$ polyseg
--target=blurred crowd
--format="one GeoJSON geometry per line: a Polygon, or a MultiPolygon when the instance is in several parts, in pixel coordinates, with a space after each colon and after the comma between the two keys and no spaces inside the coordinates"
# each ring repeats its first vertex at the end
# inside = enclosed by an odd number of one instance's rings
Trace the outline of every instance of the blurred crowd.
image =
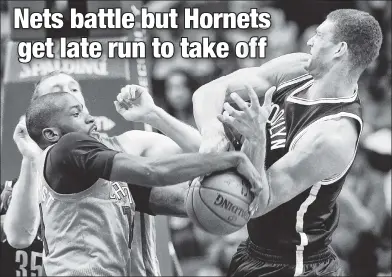
{"type": "MultiPolygon", "coordinates": [[[[156,11],[176,8],[181,19],[183,7],[199,7],[201,12],[242,12],[254,7],[271,14],[272,27],[267,30],[182,30],[181,28],[173,30],[151,30],[149,37],[160,37],[161,41],[170,41],[177,45],[181,37],[188,37],[190,41],[201,41],[201,37],[209,37],[211,41],[226,41],[233,47],[237,41],[246,41],[253,36],[268,36],[268,46],[265,59],[237,59],[233,54],[226,59],[182,59],[180,49],[176,49],[176,55],[170,59],[151,60],[152,93],[156,102],[180,120],[195,126],[192,111],[192,93],[199,87],[207,82],[241,68],[258,66],[278,56],[297,51],[308,52],[307,41],[314,33],[316,27],[330,11],[340,8],[355,8],[367,11],[378,19],[383,29],[384,41],[379,58],[374,63],[364,74],[359,85],[359,93],[363,106],[364,128],[360,142],[357,156],[338,201],[341,215],[339,226],[333,238],[332,244],[340,257],[348,275],[391,275],[391,22],[391,1],[353,1],[273,0],[264,1],[144,1],[156,11]]],[[[230,260],[238,245],[246,236],[246,229],[222,238],[206,233],[194,226],[188,219],[170,218],[170,224],[172,239],[185,275],[192,276],[211,276],[224,274],[228,268],[230,260]]],[[[3,62],[4,43],[7,39],[2,36],[1,53],[3,62]]],[[[0,72],[3,76],[3,63],[0,72]]]]}

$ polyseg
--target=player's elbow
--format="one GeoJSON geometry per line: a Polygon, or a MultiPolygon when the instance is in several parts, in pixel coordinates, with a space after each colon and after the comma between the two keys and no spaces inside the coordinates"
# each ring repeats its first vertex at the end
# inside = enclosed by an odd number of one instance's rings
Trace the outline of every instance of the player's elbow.
{"type": "Polygon", "coordinates": [[[23,249],[28,247],[33,243],[35,236],[21,230],[15,230],[15,228],[9,229],[11,228],[4,228],[4,232],[8,242],[10,246],[16,249],[23,249]]]}
{"type": "Polygon", "coordinates": [[[35,236],[29,236],[29,238],[19,238],[13,237],[15,238],[8,238],[7,236],[7,240],[10,246],[16,249],[23,249],[28,247],[33,243],[34,237],[35,236]]]}
{"type": "Polygon", "coordinates": [[[211,99],[211,96],[220,92],[226,92],[226,88],[227,88],[229,84],[229,80],[228,76],[224,76],[212,81],[199,87],[193,94],[192,99],[193,104],[201,104],[199,105],[205,104],[206,98],[211,99]]]}

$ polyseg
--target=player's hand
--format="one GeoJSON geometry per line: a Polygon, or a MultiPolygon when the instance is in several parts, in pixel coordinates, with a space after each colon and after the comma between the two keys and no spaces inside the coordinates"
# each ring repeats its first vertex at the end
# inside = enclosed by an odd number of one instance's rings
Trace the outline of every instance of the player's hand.
{"type": "Polygon", "coordinates": [[[114,101],[115,106],[118,113],[123,116],[125,120],[136,122],[149,123],[150,119],[153,114],[156,107],[154,103],[153,99],[146,88],[136,85],[127,85],[121,89],[121,92],[117,96],[117,101],[114,101]]]}
{"type": "Polygon", "coordinates": [[[251,216],[252,216],[255,211],[257,210],[259,202],[259,196],[262,191],[262,178],[260,174],[254,166],[246,155],[241,152],[237,152],[240,156],[240,161],[237,167],[237,171],[250,182],[251,186],[251,188],[250,189],[254,196],[254,200],[252,202],[249,206],[249,212],[251,216]]]}
{"type": "Polygon", "coordinates": [[[241,110],[236,110],[228,103],[224,103],[224,114],[218,116],[219,121],[228,125],[235,129],[248,140],[257,142],[265,138],[265,125],[267,122],[272,109],[272,96],[276,88],[272,87],[266,92],[263,106],[260,106],[259,100],[257,95],[253,88],[245,84],[250,100],[251,100],[250,105],[243,100],[238,94],[232,93],[230,96],[241,110]]]}
{"type": "Polygon", "coordinates": [[[17,146],[19,151],[23,156],[23,157],[27,158],[31,160],[35,160],[38,156],[39,157],[42,152],[42,150],[30,137],[27,130],[26,125],[25,117],[23,116],[18,123],[14,131],[13,138],[17,146]]]}
{"type": "Polygon", "coordinates": [[[97,131],[100,132],[107,132],[109,131],[116,126],[116,123],[112,120],[109,118],[105,116],[94,116],[95,122],[95,123],[97,126],[97,131]]]}

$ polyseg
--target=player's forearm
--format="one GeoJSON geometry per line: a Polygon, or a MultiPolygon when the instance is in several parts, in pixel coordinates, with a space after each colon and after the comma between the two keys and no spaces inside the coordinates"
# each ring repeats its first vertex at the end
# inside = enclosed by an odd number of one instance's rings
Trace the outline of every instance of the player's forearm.
{"type": "Polygon", "coordinates": [[[185,208],[185,199],[189,188],[188,181],[180,184],[168,187],[157,187],[152,189],[151,192],[149,202],[149,206],[152,212],[157,215],[163,215],[181,217],[188,217],[185,208]]]}
{"type": "Polygon", "coordinates": [[[195,92],[192,99],[193,103],[193,110],[195,121],[199,130],[203,136],[207,133],[211,132],[215,132],[224,134],[223,124],[218,121],[217,116],[222,113],[223,105],[225,101],[226,97],[226,93],[228,85],[224,79],[220,79],[222,80],[217,80],[204,85],[199,88],[195,92]]]}
{"type": "Polygon", "coordinates": [[[4,222],[4,230],[10,245],[16,248],[24,248],[29,246],[33,242],[38,230],[40,219],[38,200],[38,192],[37,175],[35,165],[36,164],[25,158],[22,161],[20,174],[18,180],[14,186],[11,199],[4,222]]]}
{"type": "Polygon", "coordinates": [[[265,170],[266,148],[266,142],[265,138],[266,137],[262,138],[260,142],[254,141],[245,140],[243,145],[242,148],[242,152],[247,156],[258,171],[260,173],[263,180],[263,183],[267,181],[266,168],[265,170]]]}
{"type": "Polygon", "coordinates": [[[115,156],[113,163],[110,180],[121,181],[137,184],[142,186],[155,187],[173,185],[193,179],[199,176],[209,174],[215,171],[220,171],[235,167],[240,163],[244,156],[241,156],[240,153],[232,152],[216,153],[200,154],[198,153],[174,155],[166,158],[151,158],[133,157],[131,158],[127,155],[120,153],[115,156]]]}
{"type": "Polygon", "coordinates": [[[260,174],[262,181],[263,188],[261,193],[259,197],[259,214],[256,216],[260,216],[260,211],[266,211],[270,201],[271,197],[270,192],[271,194],[270,184],[268,178],[267,171],[265,167],[266,151],[266,138],[262,137],[259,141],[253,141],[245,140],[241,150],[245,153],[260,174]]]}
{"type": "Polygon", "coordinates": [[[148,124],[155,128],[159,130],[174,141],[186,152],[197,152],[199,149],[201,141],[201,136],[199,132],[194,128],[182,122],[170,115],[161,108],[157,107],[154,112],[150,117],[148,124]]]}

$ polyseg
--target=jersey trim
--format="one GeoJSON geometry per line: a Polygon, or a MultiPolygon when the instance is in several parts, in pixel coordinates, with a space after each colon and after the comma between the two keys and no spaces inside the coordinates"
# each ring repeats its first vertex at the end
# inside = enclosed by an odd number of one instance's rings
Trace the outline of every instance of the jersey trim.
{"type": "MultiPolygon", "coordinates": [[[[323,103],[348,103],[353,102],[356,100],[358,92],[358,85],[355,89],[354,93],[350,96],[346,97],[334,98],[321,98],[316,100],[312,100],[301,98],[294,96],[294,95],[300,92],[296,90],[287,97],[287,101],[299,104],[306,105],[313,105],[323,103]]],[[[309,83],[313,85],[313,80],[309,83]]]]}
{"type": "Polygon", "coordinates": [[[288,86],[293,84],[298,83],[307,79],[312,79],[313,77],[309,74],[307,73],[305,74],[290,80],[284,82],[280,84],[279,85],[277,89],[277,91],[278,91],[288,86]]]}

